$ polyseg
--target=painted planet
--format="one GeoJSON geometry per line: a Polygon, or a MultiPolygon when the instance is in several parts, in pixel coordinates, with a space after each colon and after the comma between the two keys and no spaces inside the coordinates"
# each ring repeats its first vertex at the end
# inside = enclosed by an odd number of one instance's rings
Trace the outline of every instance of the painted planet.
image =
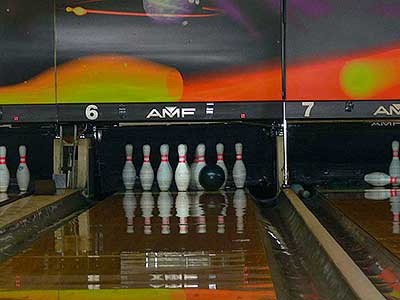
{"type": "Polygon", "coordinates": [[[151,18],[161,23],[177,23],[182,21],[182,17],[179,15],[186,14],[190,14],[196,5],[192,4],[187,0],[143,0],[143,6],[145,11],[149,16],[151,18]]]}

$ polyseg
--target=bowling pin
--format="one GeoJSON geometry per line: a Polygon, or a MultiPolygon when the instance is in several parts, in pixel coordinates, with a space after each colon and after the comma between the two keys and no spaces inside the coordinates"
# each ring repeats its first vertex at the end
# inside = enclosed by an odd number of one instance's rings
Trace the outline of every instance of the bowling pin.
{"type": "MultiPolygon", "coordinates": [[[[393,141],[392,144],[392,149],[393,157],[389,167],[389,175],[392,177],[400,177],[400,169],[399,150],[399,142],[397,141],[393,141]]],[[[394,185],[398,185],[400,183],[398,183],[394,185]]]]}
{"type": "Polygon", "coordinates": [[[188,193],[186,192],[178,192],[175,202],[176,212],[177,217],[179,217],[179,233],[182,234],[187,234],[188,232],[188,226],[189,206],[189,200],[188,193]]]}
{"type": "Polygon", "coordinates": [[[124,193],[123,202],[123,206],[125,214],[127,221],[127,233],[134,233],[134,218],[135,214],[136,206],[137,205],[135,196],[133,192],[132,191],[128,191],[124,193]]]}
{"type": "Polygon", "coordinates": [[[290,185],[292,189],[300,198],[305,199],[309,198],[310,196],[310,192],[304,189],[304,188],[301,184],[297,184],[295,183],[290,185]]]}
{"type": "Polygon", "coordinates": [[[392,211],[393,217],[393,230],[392,230],[394,234],[399,234],[400,232],[400,216],[399,218],[400,212],[400,197],[398,196],[394,196],[396,197],[390,197],[391,213],[392,211]]]}
{"type": "Polygon", "coordinates": [[[199,178],[200,172],[206,165],[205,158],[205,154],[206,148],[204,144],[199,144],[197,147],[197,154],[198,152],[197,162],[194,170],[194,174],[195,188],[200,191],[205,189],[200,185],[199,178]]]}
{"type": "Polygon", "coordinates": [[[136,171],[133,162],[133,147],[131,144],[127,144],[125,148],[126,152],[126,161],[122,174],[123,182],[125,186],[126,190],[133,190],[134,185],[136,176],[136,171]]]}
{"type": "Polygon", "coordinates": [[[246,179],[246,169],[242,159],[243,147],[242,143],[236,143],[235,145],[236,157],[236,161],[233,168],[233,177],[236,188],[241,189],[244,187],[246,179]]]}
{"type": "Polygon", "coordinates": [[[21,192],[26,192],[28,188],[30,179],[30,173],[28,167],[26,163],[26,146],[22,144],[19,148],[20,162],[18,167],[16,176],[18,185],[21,192]]]}
{"type": "Polygon", "coordinates": [[[152,187],[154,179],[154,172],[150,162],[150,155],[151,149],[150,145],[144,145],[143,148],[143,164],[139,174],[142,187],[144,191],[150,191],[152,187]]]}
{"type": "Polygon", "coordinates": [[[233,205],[235,209],[235,214],[237,219],[236,222],[236,232],[241,235],[244,231],[244,217],[246,213],[247,202],[247,198],[244,190],[243,189],[239,189],[235,191],[233,198],[233,205]]]}
{"type": "Polygon", "coordinates": [[[170,222],[171,212],[173,205],[173,200],[171,194],[168,192],[162,192],[159,194],[158,201],[158,205],[159,215],[161,218],[162,223],[161,228],[161,234],[170,234],[170,222]]]}
{"type": "Polygon", "coordinates": [[[190,216],[195,217],[196,223],[196,228],[197,233],[206,233],[207,231],[206,221],[206,217],[203,205],[200,202],[201,197],[204,193],[203,191],[199,191],[193,194],[190,204],[190,216]]]}
{"type": "Polygon", "coordinates": [[[169,147],[167,144],[163,144],[160,148],[161,158],[161,162],[157,172],[157,181],[161,192],[162,191],[168,191],[170,187],[172,182],[173,174],[172,168],[169,162],[169,147]]]}
{"type": "Polygon", "coordinates": [[[225,233],[225,218],[227,214],[228,201],[227,196],[224,192],[223,197],[224,195],[224,201],[225,202],[221,203],[221,210],[217,218],[217,232],[218,234],[222,234],[225,233]]]}
{"type": "Polygon", "coordinates": [[[181,192],[187,191],[189,186],[190,180],[190,170],[187,163],[186,158],[187,147],[182,144],[178,146],[178,148],[179,162],[175,171],[175,181],[178,191],[181,192]]]}
{"type": "Polygon", "coordinates": [[[188,146],[185,144],[183,144],[183,145],[185,149],[186,156],[186,160],[185,163],[187,167],[189,170],[190,173],[190,167],[187,160],[187,156],[188,146]]]}
{"type": "Polygon", "coordinates": [[[9,184],[10,178],[9,170],[8,169],[6,163],[6,151],[7,151],[5,146],[1,146],[0,149],[0,193],[4,193],[7,192],[9,184]]]}
{"type": "Polygon", "coordinates": [[[191,190],[195,190],[196,189],[195,178],[195,169],[197,164],[198,154],[198,148],[196,147],[194,159],[191,165],[190,166],[190,182],[189,186],[191,190]]]}
{"type": "Polygon", "coordinates": [[[151,219],[153,216],[154,203],[154,199],[152,193],[150,192],[143,192],[140,200],[140,204],[143,218],[144,218],[144,234],[148,235],[152,233],[152,230],[151,219]]]}
{"type": "Polygon", "coordinates": [[[8,194],[6,193],[0,193],[0,203],[9,199],[8,194]]]}
{"type": "Polygon", "coordinates": [[[399,179],[396,177],[392,177],[384,173],[380,172],[372,172],[374,173],[370,173],[364,176],[364,181],[374,186],[385,186],[389,184],[397,185],[399,179]]]}
{"type": "Polygon", "coordinates": [[[218,143],[216,146],[217,158],[217,162],[216,164],[222,168],[224,172],[225,176],[225,180],[223,184],[220,189],[224,189],[225,188],[228,175],[228,172],[225,164],[223,158],[224,149],[224,145],[222,143],[218,143]]]}
{"type": "Polygon", "coordinates": [[[400,189],[377,189],[373,190],[366,190],[364,193],[364,198],[368,199],[369,200],[384,200],[394,197],[400,196],[400,189]]]}

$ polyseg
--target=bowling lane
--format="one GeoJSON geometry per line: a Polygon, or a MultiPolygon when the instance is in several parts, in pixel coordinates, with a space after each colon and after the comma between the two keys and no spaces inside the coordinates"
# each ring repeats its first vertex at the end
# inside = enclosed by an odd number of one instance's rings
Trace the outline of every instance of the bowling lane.
{"type": "Polygon", "coordinates": [[[400,249],[398,245],[400,241],[399,230],[399,202],[398,191],[394,189],[375,188],[363,190],[339,190],[321,191],[314,197],[303,201],[311,208],[318,219],[363,272],[379,292],[387,299],[400,299],[400,249]]]}
{"type": "Polygon", "coordinates": [[[223,299],[276,299],[268,260],[261,240],[254,201],[243,189],[222,194],[198,192],[192,193],[129,193],[113,195],[54,231],[46,233],[29,248],[0,265],[0,292],[2,298],[11,299],[60,299],[111,299],[144,299],[223,299]]]}
{"type": "Polygon", "coordinates": [[[360,227],[393,254],[400,259],[400,225],[399,221],[400,205],[400,197],[396,195],[395,190],[381,188],[365,190],[364,192],[346,193],[328,193],[326,196],[329,202],[349,219],[360,227]]]}

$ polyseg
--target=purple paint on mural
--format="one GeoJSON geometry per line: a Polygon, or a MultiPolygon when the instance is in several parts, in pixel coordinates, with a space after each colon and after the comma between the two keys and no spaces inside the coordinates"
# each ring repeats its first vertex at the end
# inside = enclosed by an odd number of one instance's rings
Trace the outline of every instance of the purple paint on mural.
{"type": "Polygon", "coordinates": [[[381,5],[375,8],[374,11],[381,15],[392,17],[396,17],[400,16],[400,5],[398,4],[388,4],[384,5],[381,5]]]}
{"type": "Polygon", "coordinates": [[[223,9],[225,14],[231,17],[231,18],[239,23],[244,26],[251,36],[255,38],[259,36],[259,34],[251,22],[247,17],[242,15],[240,11],[240,8],[228,0],[216,0],[216,4],[219,8],[223,9]]]}

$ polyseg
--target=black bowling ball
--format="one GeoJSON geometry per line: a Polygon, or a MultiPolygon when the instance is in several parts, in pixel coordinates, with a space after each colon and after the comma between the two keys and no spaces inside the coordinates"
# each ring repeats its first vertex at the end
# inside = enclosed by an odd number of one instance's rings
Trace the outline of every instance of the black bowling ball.
{"type": "Polygon", "coordinates": [[[216,191],[221,188],[223,184],[225,181],[225,174],[222,168],[217,165],[206,165],[200,172],[199,177],[199,181],[202,187],[207,191],[216,191]]]}

